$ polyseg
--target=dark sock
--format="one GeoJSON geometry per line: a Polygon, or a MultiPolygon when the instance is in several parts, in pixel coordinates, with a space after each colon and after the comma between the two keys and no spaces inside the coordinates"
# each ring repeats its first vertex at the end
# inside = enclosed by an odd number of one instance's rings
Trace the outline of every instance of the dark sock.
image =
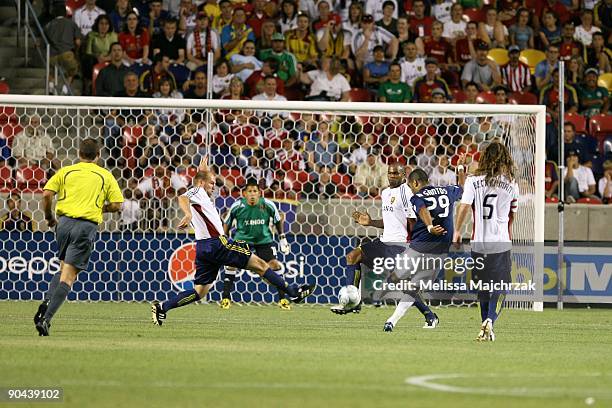
{"type": "Polygon", "coordinates": [[[230,299],[231,297],[231,293],[233,289],[234,285],[234,282],[236,277],[234,273],[231,273],[231,274],[226,271],[224,275],[222,298],[223,299],[230,299]]]}
{"type": "Polygon", "coordinates": [[[167,312],[172,309],[176,308],[181,307],[194,302],[200,299],[198,293],[193,289],[187,290],[179,293],[170,299],[166,301],[161,305],[164,312],[167,312]]]}
{"type": "Polygon", "coordinates": [[[484,322],[488,315],[489,308],[490,292],[486,291],[481,291],[478,293],[479,305],[480,305],[481,321],[484,322]]]}
{"type": "Polygon", "coordinates": [[[429,307],[424,301],[420,293],[417,292],[412,295],[414,299],[414,306],[429,320],[433,319],[435,316],[434,314],[429,307]]]}
{"type": "Polygon", "coordinates": [[[275,273],[272,269],[268,268],[262,277],[266,280],[272,285],[276,287],[279,291],[279,293],[283,291],[289,294],[289,296],[293,297],[297,295],[297,289],[295,286],[287,284],[283,277],[275,273]]]}
{"type": "Polygon", "coordinates": [[[52,279],[49,284],[48,289],[44,296],[44,301],[48,302],[50,300],[53,293],[57,287],[60,281],[60,276],[61,274],[62,273],[58,272],[53,275],[52,279]]]}
{"type": "Polygon", "coordinates": [[[48,307],[43,318],[50,322],[54,315],[58,310],[61,306],[67,297],[71,289],[69,285],[64,282],[60,282],[55,289],[51,295],[48,307]]]}
{"type": "Polygon", "coordinates": [[[493,323],[495,322],[501,312],[505,298],[505,294],[500,292],[493,292],[490,296],[489,306],[488,311],[486,318],[491,319],[493,323]]]}
{"type": "Polygon", "coordinates": [[[353,285],[357,287],[359,287],[360,282],[361,278],[361,273],[360,266],[359,264],[355,265],[349,265],[347,264],[345,268],[346,272],[346,285],[353,285]]]}

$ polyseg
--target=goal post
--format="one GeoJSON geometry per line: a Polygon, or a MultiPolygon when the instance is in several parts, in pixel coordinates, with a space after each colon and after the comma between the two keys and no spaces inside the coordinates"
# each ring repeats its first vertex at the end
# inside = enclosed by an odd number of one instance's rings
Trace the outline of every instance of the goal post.
{"type": "MultiPolygon", "coordinates": [[[[0,126],[7,146],[14,150],[3,163],[0,196],[6,201],[19,197],[21,209],[33,222],[0,232],[0,299],[40,299],[57,267],[52,234],[43,221],[40,195],[44,181],[61,165],[71,164],[76,160],[79,140],[93,136],[104,146],[101,163],[115,174],[123,190],[133,197],[123,215],[106,215],[88,272],[76,285],[70,299],[87,300],[142,301],[156,299],[161,293],[188,287],[193,265],[193,236],[175,230],[180,215],[174,199],[189,182],[198,160],[207,155],[223,183],[215,202],[223,213],[238,198],[247,178],[258,178],[262,190],[283,213],[292,253],[278,256],[287,280],[315,279],[320,286],[310,302],[332,303],[344,277],[341,258],[361,241],[375,237],[381,230],[356,226],[350,216],[355,209],[366,209],[376,218],[381,210],[377,193],[363,184],[371,179],[358,172],[369,154],[375,156],[377,170],[394,161],[404,161],[409,168],[425,166],[428,172],[453,173],[456,158],[463,148],[474,160],[490,140],[500,140],[508,146],[518,166],[517,177],[521,193],[518,220],[512,228],[516,243],[534,249],[531,255],[521,258],[516,268],[537,283],[539,293],[516,297],[517,306],[542,310],[544,219],[544,185],[546,106],[535,105],[354,103],[332,102],[229,100],[198,100],[163,98],[127,98],[0,95],[0,126]],[[12,154],[37,156],[23,147],[28,137],[49,138],[53,145],[50,157],[16,157],[12,154]]],[[[274,302],[275,294],[259,279],[245,272],[240,275],[233,296],[239,302],[274,302]]],[[[473,300],[473,296],[450,296],[449,302],[460,304],[473,300]]],[[[218,281],[208,300],[220,299],[218,281]]]]}

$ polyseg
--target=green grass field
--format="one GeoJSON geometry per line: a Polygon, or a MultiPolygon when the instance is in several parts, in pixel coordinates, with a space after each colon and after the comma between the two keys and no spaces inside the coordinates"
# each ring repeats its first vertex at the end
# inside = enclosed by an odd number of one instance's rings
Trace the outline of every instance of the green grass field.
{"type": "Polygon", "coordinates": [[[506,310],[496,326],[497,342],[482,344],[474,342],[479,326],[476,308],[442,308],[436,310],[441,320],[439,328],[433,331],[421,329],[423,322],[416,310],[410,310],[393,333],[382,333],[382,325],[393,308],[367,308],[359,315],[335,316],[325,307],[299,306],[290,311],[282,311],[272,306],[235,306],[226,312],[213,305],[195,305],[172,311],[163,327],[155,327],[150,322],[149,306],[145,304],[68,303],[53,320],[50,337],[38,338],[32,322],[35,302],[0,302],[0,387],[64,387],[64,406],[87,407],[328,407],[551,407],[612,406],[612,310],[547,310],[543,313],[506,310]]]}

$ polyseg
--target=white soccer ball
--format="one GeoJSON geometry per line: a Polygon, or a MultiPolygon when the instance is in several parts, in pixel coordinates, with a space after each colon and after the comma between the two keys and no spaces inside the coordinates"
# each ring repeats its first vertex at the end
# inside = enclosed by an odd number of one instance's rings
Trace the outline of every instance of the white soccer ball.
{"type": "Polygon", "coordinates": [[[341,288],[338,294],[339,304],[344,307],[353,307],[357,305],[361,300],[360,292],[358,288],[352,285],[348,285],[341,288]]]}

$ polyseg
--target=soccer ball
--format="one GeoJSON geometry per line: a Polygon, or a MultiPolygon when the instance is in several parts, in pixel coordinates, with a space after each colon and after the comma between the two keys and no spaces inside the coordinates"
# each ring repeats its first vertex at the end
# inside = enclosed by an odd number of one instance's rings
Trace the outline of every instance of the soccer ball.
{"type": "Polygon", "coordinates": [[[341,288],[338,294],[339,304],[344,307],[348,308],[356,306],[361,300],[360,292],[358,288],[352,285],[348,285],[341,288]]]}

